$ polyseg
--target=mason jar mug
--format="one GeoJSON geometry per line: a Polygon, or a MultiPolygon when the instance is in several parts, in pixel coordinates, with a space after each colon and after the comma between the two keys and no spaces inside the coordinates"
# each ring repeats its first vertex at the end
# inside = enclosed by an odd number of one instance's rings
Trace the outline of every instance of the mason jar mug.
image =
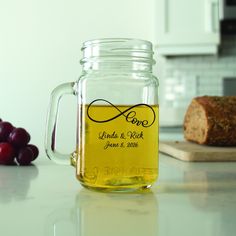
{"type": "Polygon", "coordinates": [[[46,142],[46,152],[49,158],[58,163],[75,165],[76,169],[76,176],[82,185],[88,188],[105,191],[131,191],[150,187],[158,178],[158,120],[159,115],[158,104],[158,79],[152,74],[153,56],[152,44],[147,41],[135,39],[112,38],[93,40],[85,42],[82,47],[83,57],[81,61],[82,73],[78,81],[59,85],[52,93],[47,123],[46,142]],[[56,132],[59,99],[65,94],[74,94],[77,98],[77,144],[72,154],[62,154],[56,151],[56,132]]]}

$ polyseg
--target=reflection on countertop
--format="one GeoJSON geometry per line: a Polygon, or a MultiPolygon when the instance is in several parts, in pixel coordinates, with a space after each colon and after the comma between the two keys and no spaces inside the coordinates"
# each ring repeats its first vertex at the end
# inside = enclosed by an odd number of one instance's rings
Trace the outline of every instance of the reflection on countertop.
{"type": "Polygon", "coordinates": [[[118,193],[102,193],[90,191],[91,190],[81,189],[75,198],[74,207],[70,209],[62,209],[54,211],[48,215],[46,227],[46,235],[49,236],[61,235],[62,230],[67,233],[70,232],[69,236],[77,236],[100,235],[106,236],[115,235],[134,235],[141,236],[146,235],[147,231],[149,236],[154,236],[158,235],[158,204],[157,199],[151,191],[144,193],[135,194],[129,193],[130,194],[118,193]],[[58,235],[54,233],[58,231],[58,235]]]}
{"type": "Polygon", "coordinates": [[[9,203],[13,200],[14,201],[24,201],[27,197],[28,191],[30,187],[31,183],[31,181],[38,177],[38,168],[34,165],[33,164],[30,166],[0,166],[0,203],[4,204],[9,203]]]}

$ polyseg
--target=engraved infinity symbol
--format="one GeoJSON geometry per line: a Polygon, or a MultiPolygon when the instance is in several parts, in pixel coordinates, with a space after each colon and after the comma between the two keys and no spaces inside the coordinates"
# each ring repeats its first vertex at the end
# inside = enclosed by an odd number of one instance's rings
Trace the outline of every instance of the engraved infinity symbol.
{"type": "Polygon", "coordinates": [[[127,110],[121,111],[120,109],[110,102],[106,100],[102,99],[96,99],[89,104],[87,110],[87,115],[89,119],[97,123],[103,123],[111,121],[121,116],[123,116],[125,117],[127,122],[131,122],[132,124],[136,124],[137,126],[141,125],[144,127],[149,127],[154,123],[156,119],[156,115],[154,110],[151,106],[144,103],[137,104],[126,109],[127,110]],[[116,110],[120,113],[115,116],[111,118],[104,120],[96,120],[90,116],[92,115],[89,114],[90,107],[97,102],[104,102],[110,105],[116,109],[116,110]],[[153,115],[153,120],[150,125],[149,122],[146,120],[142,120],[142,121],[137,119],[136,116],[137,115],[136,111],[132,111],[132,109],[140,106],[145,106],[149,108],[152,111],[153,115]]]}

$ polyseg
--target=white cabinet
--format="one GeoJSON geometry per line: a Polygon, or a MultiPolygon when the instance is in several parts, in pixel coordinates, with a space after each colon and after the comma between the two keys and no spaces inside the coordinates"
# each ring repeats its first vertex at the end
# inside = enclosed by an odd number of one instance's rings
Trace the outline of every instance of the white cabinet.
{"type": "Polygon", "coordinates": [[[216,54],[218,46],[220,42],[219,23],[219,0],[156,0],[156,12],[157,40],[156,44],[158,53],[163,55],[167,55],[206,54],[216,54]]]}

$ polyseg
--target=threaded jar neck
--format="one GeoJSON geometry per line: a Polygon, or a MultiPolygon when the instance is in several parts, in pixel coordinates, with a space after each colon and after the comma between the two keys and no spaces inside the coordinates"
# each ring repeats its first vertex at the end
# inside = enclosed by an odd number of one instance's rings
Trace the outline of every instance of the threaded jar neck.
{"type": "Polygon", "coordinates": [[[137,71],[152,72],[152,66],[155,62],[153,58],[153,54],[152,44],[148,41],[136,39],[118,38],[108,38],[104,39],[99,39],[87,41],[83,44],[82,50],[83,54],[83,58],[80,62],[83,67],[83,71],[94,70],[118,70],[137,71]]]}

